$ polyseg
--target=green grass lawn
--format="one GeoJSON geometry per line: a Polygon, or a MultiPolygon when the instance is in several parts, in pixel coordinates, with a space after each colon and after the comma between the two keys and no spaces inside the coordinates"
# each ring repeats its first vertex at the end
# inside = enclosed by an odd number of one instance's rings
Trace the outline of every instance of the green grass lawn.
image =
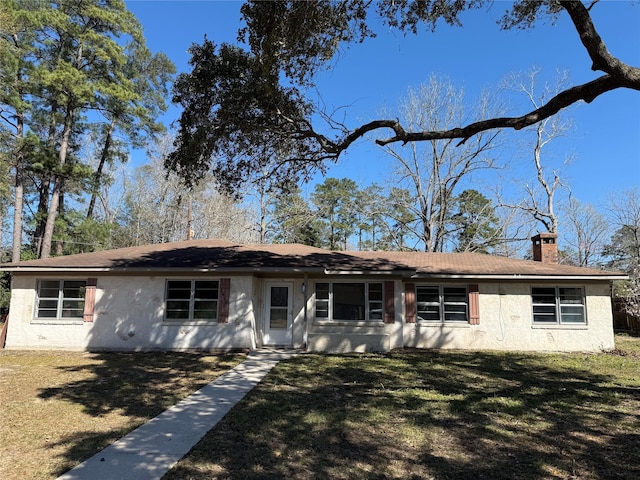
{"type": "Polygon", "coordinates": [[[280,364],[183,459],[163,479],[303,479],[320,478],[343,479],[640,479],[640,338],[618,335],[616,352],[597,354],[542,354],[428,351],[402,351],[377,355],[302,355],[280,364]]]}

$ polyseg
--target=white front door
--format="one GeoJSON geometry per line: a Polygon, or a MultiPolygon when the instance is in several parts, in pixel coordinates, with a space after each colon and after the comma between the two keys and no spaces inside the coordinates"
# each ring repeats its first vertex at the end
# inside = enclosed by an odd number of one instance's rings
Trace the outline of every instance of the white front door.
{"type": "Polygon", "coordinates": [[[292,296],[293,284],[281,282],[269,282],[266,286],[266,297],[265,326],[263,340],[264,345],[273,345],[290,346],[292,342],[292,296]]]}

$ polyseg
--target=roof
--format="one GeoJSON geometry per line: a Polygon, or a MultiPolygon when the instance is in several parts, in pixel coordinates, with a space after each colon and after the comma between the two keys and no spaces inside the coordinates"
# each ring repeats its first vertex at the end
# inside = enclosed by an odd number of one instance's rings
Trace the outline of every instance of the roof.
{"type": "Polygon", "coordinates": [[[293,272],[344,274],[394,274],[418,278],[529,278],[558,277],[608,280],[627,278],[623,273],[563,265],[552,264],[474,253],[439,253],[372,251],[333,251],[297,244],[277,244],[243,245],[217,240],[193,240],[187,241],[140,246],[5,264],[0,269],[13,272],[68,272],[91,271],[114,272],[181,272],[200,271],[233,272],[293,272]]]}

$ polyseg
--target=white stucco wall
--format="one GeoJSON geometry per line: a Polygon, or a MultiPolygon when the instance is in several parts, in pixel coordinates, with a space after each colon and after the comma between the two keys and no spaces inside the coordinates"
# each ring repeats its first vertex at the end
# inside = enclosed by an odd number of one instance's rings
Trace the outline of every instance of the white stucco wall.
{"type": "Polygon", "coordinates": [[[304,345],[305,331],[306,327],[305,322],[305,314],[304,310],[306,291],[306,284],[304,293],[302,286],[305,280],[301,279],[292,279],[293,285],[292,314],[293,318],[292,337],[292,346],[295,348],[302,348],[304,345]]]}
{"type": "Polygon", "coordinates": [[[166,276],[98,276],[94,322],[33,319],[37,277],[28,275],[13,275],[12,294],[6,347],[12,349],[124,350],[177,350],[248,349],[255,348],[256,342],[253,326],[255,321],[252,305],[253,285],[251,277],[232,277],[231,284],[228,323],[170,323],[164,321],[164,298],[166,276]]]}
{"type": "MultiPolygon", "coordinates": [[[[166,276],[98,276],[94,322],[50,320],[36,320],[33,316],[37,276],[14,273],[12,281],[12,294],[6,347],[12,349],[127,350],[252,349],[262,345],[265,313],[265,286],[272,280],[253,276],[231,276],[229,323],[168,323],[163,321],[164,295],[166,276]]],[[[530,283],[479,283],[480,325],[408,324],[404,321],[404,285],[399,279],[395,280],[395,319],[394,323],[317,321],[314,317],[315,279],[306,279],[306,293],[302,291],[303,278],[272,279],[291,282],[293,288],[292,303],[292,347],[301,348],[306,340],[309,351],[351,352],[364,351],[385,351],[401,347],[541,351],[596,351],[614,348],[613,326],[608,283],[566,284],[585,288],[587,325],[542,327],[533,325],[530,283]],[[305,326],[304,298],[307,298],[307,321],[305,326]]],[[[219,278],[215,277],[183,277],[188,278],[219,278]]]]}
{"type": "MultiPolygon", "coordinates": [[[[489,283],[479,284],[480,325],[430,325],[422,323],[404,325],[404,346],[422,348],[474,349],[536,351],[594,351],[614,349],[613,322],[608,283],[602,283],[579,284],[571,283],[566,286],[580,286],[585,288],[587,325],[538,326],[533,324],[532,314],[531,283],[489,283]]],[[[552,286],[563,286],[560,282],[552,286]]]]}
{"type": "Polygon", "coordinates": [[[403,347],[426,348],[530,351],[600,351],[614,348],[613,324],[608,282],[581,284],[546,284],[556,286],[579,286],[585,288],[587,325],[533,326],[533,319],[530,283],[507,283],[489,282],[479,285],[480,325],[459,324],[405,323],[404,285],[399,281],[395,282],[395,301],[396,321],[390,325],[379,322],[343,322],[319,321],[314,318],[314,296],[309,297],[309,350],[314,351],[344,352],[382,351],[403,347]]]}

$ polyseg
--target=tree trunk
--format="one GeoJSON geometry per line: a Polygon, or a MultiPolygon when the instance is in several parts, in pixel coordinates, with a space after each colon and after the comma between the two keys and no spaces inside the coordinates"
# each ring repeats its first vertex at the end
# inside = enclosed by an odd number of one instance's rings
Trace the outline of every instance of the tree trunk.
{"type": "MultiPolygon", "coordinates": [[[[64,254],[64,243],[65,243],[63,239],[59,239],[56,243],[56,256],[60,256],[64,254]]],[[[64,215],[64,192],[62,192],[59,197],[59,202],[58,215],[56,216],[63,215],[64,215]]]]}
{"type": "Polygon", "coordinates": [[[95,173],[94,174],[91,186],[91,196],[87,212],[86,219],[92,219],[102,176],[102,173],[108,157],[114,131],[116,123],[114,118],[110,123],[108,132],[107,132],[100,158],[99,164],[95,173]]]}
{"type": "Polygon", "coordinates": [[[558,220],[554,210],[554,197],[555,191],[560,181],[559,177],[555,173],[553,182],[550,186],[544,176],[544,170],[541,163],[541,151],[546,142],[542,138],[546,122],[541,122],[536,129],[537,139],[534,149],[534,160],[536,168],[538,180],[545,192],[547,205],[546,212],[539,212],[540,220],[545,226],[549,233],[557,233],[558,229],[558,220]]]}
{"type": "MultiPolygon", "coordinates": [[[[46,258],[50,257],[54,229],[58,211],[60,198],[64,188],[64,177],[61,173],[54,175],[54,183],[45,226],[42,242],[42,246],[40,254],[40,258],[46,258]]],[[[66,159],[69,148],[71,134],[73,122],[73,118],[74,110],[70,106],[65,117],[64,128],[60,145],[58,160],[58,166],[63,168],[66,163],[66,159]]]]}
{"type": "Polygon", "coordinates": [[[15,158],[15,194],[13,224],[12,257],[13,262],[20,261],[22,242],[23,203],[24,195],[24,178],[23,174],[24,162],[24,157],[23,146],[20,144],[23,139],[24,127],[24,118],[22,113],[17,113],[16,134],[16,146],[17,146],[15,158]]]}
{"type": "Polygon", "coordinates": [[[33,249],[39,257],[42,247],[42,238],[43,238],[46,221],[46,216],[48,209],[50,192],[51,178],[51,174],[47,179],[43,179],[38,189],[38,205],[36,215],[36,225],[33,234],[33,249]]]}
{"type": "Polygon", "coordinates": [[[267,207],[267,194],[265,190],[265,182],[261,182],[260,207],[260,220],[259,243],[263,244],[267,242],[266,230],[267,228],[267,216],[268,212],[267,207]]]}
{"type": "MultiPolygon", "coordinates": [[[[46,174],[43,174],[43,178],[39,188],[39,200],[36,219],[37,221],[34,231],[34,249],[39,259],[41,255],[44,233],[46,228],[47,214],[49,207],[49,200],[51,189],[51,185],[54,179],[54,174],[50,172],[46,174]]],[[[54,98],[51,103],[51,108],[47,140],[47,152],[55,152],[56,134],[56,128],[57,126],[56,119],[58,111],[58,103],[54,98]]]]}
{"type": "MultiPolygon", "coordinates": [[[[53,189],[52,191],[42,243],[42,249],[40,254],[40,258],[47,258],[51,255],[51,250],[54,230],[60,202],[60,197],[64,190],[65,177],[63,172],[59,171],[54,177],[53,189]]],[[[67,98],[62,136],[59,147],[58,162],[58,166],[61,170],[65,166],[73,128],[75,109],[72,97],[67,98]]],[[[77,49],[75,63],[76,67],[80,64],[83,57],[83,46],[81,42],[77,49]]]]}

